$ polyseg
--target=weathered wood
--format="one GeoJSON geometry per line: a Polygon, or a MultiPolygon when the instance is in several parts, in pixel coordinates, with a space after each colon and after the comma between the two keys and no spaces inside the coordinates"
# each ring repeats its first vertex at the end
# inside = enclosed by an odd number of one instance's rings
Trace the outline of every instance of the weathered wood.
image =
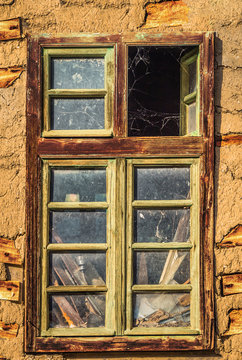
{"type": "Polygon", "coordinates": [[[214,229],[214,33],[204,33],[203,50],[201,53],[201,72],[202,70],[201,91],[202,111],[203,117],[201,120],[201,127],[205,141],[205,149],[204,156],[201,157],[201,169],[200,192],[201,196],[200,225],[201,250],[202,268],[201,276],[202,288],[200,296],[201,316],[200,321],[204,336],[204,348],[211,349],[214,347],[214,288],[213,284],[214,278],[214,261],[213,257],[214,229]]]}
{"type": "Polygon", "coordinates": [[[233,145],[238,145],[242,144],[242,134],[227,134],[229,135],[224,135],[216,136],[216,146],[219,147],[233,145]]]}
{"type": "Polygon", "coordinates": [[[12,240],[1,238],[0,239],[0,262],[4,263],[8,263],[17,265],[21,265],[23,263],[22,262],[19,250],[15,248],[14,243],[14,241],[12,240]]]}
{"type": "Polygon", "coordinates": [[[0,88],[6,88],[13,84],[13,83],[21,74],[24,69],[22,67],[18,66],[10,66],[12,67],[4,68],[0,68],[0,88]]]}
{"type": "Polygon", "coordinates": [[[37,39],[28,40],[28,55],[27,102],[26,146],[27,171],[26,178],[26,210],[27,216],[26,229],[27,233],[26,244],[26,268],[25,277],[26,281],[25,312],[25,351],[33,351],[35,347],[35,337],[37,333],[38,325],[37,317],[38,311],[38,302],[40,278],[38,270],[39,258],[39,250],[38,246],[39,242],[38,232],[39,226],[39,203],[38,192],[40,188],[40,161],[37,156],[37,136],[40,135],[40,108],[39,106],[41,102],[40,75],[41,54],[37,39]]]}
{"type": "Polygon", "coordinates": [[[56,337],[48,338],[36,338],[36,351],[43,352],[93,352],[116,351],[167,351],[171,349],[175,351],[194,350],[202,350],[202,338],[200,335],[195,339],[191,337],[186,337],[175,339],[167,337],[156,339],[152,339],[132,337],[128,337],[124,336],[122,337],[116,336],[118,337],[94,338],[87,337],[81,338],[60,338],[56,337]]]}
{"type": "Polygon", "coordinates": [[[147,18],[143,28],[154,28],[164,24],[170,26],[178,26],[183,24],[188,21],[188,6],[182,1],[166,1],[161,3],[149,3],[146,6],[147,18]]]}
{"type": "Polygon", "coordinates": [[[115,92],[115,100],[116,108],[114,113],[115,117],[114,126],[114,136],[126,136],[127,132],[127,110],[126,112],[127,107],[126,100],[127,102],[127,85],[126,81],[127,77],[126,54],[126,50],[125,45],[119,42],[117,45],[118,56],[117,57],[116,82],[117,81],[116,88],[117,86],[117,92],[115,92]],[[126,96],[123,96],[124,93],[126,96]]]}
{"type": "Polygon", "coordinates": [[[225,236],[224,237],[221,242],[216,245],[219,247],[224,247],[226,248],[238,246],[242,246],[242,225],[239,224],[234,228],[225,236]]]}
{"type": "Polygon", "coordinates": [[[21,38],[21,29],[20,18],[16,18],[12,19],[4,20],[0,21],[0,42],[1,40],[5,40],[16,39],[21,38]]]}
{"type": "Polygon", "coordinates": [[[149,154],[154,155],[175,155],[179,154],[179,156],[200,156],[203,152],[203,143],[201,137],[186,137],[182,138],[176,137],[162,138],[162,140],[158,137],[151,138],[133,137],[127,138],[97,139],[50,139],[40,138],[38,142],[38,152],[40,156],[45,156],[49,154],[54,155],[74,156],[78,155],[78,157],[95,155],[104,156],[119,156],[123,157],[129,155],[136,156],[149,154]]]}
{"type": "Polygon", "coordinates": [[[227,336],[232,335],[238,334],[242,333],[242,309],[238,309],[236,310],[232,310],[229,314],[229,328],[223,335],[227,336]]]}
{"type": "Polygon", "coordinates": [[[229,295],[233,294],[242,293],[242,274],[232,274],[230,275],[226,275],[222,276],[222,281],[223,295],[229,295]]]}
{"type": "Polygon", "coordinates": [[[3,300],[8,300],[17,301],[19,300],[20,288],[20,282],[16,281],[6,281],[0,280],[0,299],[3,300]]]}
{"type": "MultiPolygon", "coordinates": [[[[29,73],[28,79],[27,130],[27,177],[28,181],[27,196],[27,258],[26,287],[28,291],[26,298],[26,351],[54,352],[73,351],[120,351],[193,350],[211,349],[213,345],[213,336],[214,332],[213,321],[213,226],[213,131],[214,112],[213,103],[213,34],[202,35],[198,33],[192,34],[183,32],[177,35],[169,34],[156,34],[140,33],[121,36],[92,36],[82,35],[76,38],[43,38],[39,40],[32,39],[29,48],[30,57],[28,61],[29,73]],[[168,156],[201,157],[201,229],[201,243],[202,268],[201,285],[201,309],[201,328],[205,341],[200,335],[186,336],[175,339],[165,337],[159,338],[118,337],[88,338],[73,338],[63,337],[39,338],[37,334],[39,322],[37,318],[39,297],[38,289],[39,277],[38,267],[39,257],[39,215],[38,192],[40,188],[40,162],[37,155],[45,157],[57,156],[70,157],[142,157],[163,157],[168,156]],[[190,45],[198,45],[202,43],[201,52],[201,104],[203,103],[201,123],[202,137],[152,138],[121,138],[126,135],[124,116],[120,115],[119,120],[115,116],[114,139],[40,139],[41,113],[41,58],[39,45],[67,47],[74,45],[108,43],[112,44],[121,40],[131,44],[190,45]],[[36,145],[39,139],[38,148],[36,145]]],[[[117,105],[121,115],[126,111],[126,103],[124,99],[125,87],[117,85],[117,105]]],[[[124,73],[120,70],[126,66],[125,57],[120,62],[119,70],[121,79],[124,73]]],[[[126,45],[122,43],[122,52],[117,54],[117,58],[124,55],[126,45]]],[[[124,318],[122,312],[120,319],[124,318]]],[[[121,47],[117,47],[118,53],[121,47]]],[[[124,306],[119,308],[123,311],[124,306]]]]}
{"type": "Polygon", "coordinates": [[[0,322],[0,338],[7,338],[7,339],[11,338],[15,338],[17,336],[18,328],[18,324],[7,324],[1,321],[0,322]]]}

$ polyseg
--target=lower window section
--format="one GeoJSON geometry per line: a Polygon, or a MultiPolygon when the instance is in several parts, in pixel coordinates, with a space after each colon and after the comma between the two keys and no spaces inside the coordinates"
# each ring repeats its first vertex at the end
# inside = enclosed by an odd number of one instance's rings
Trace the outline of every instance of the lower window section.
{"type": "Polygon", "coordinates": [[[41,336],[79,336],[83,337],[132,335],[139,336],[173,335],[186,336],[199,334],[200,324],[199,277],[199,165],[198,159],[156,159],[131,159],[43,160],[42,236],[41,332],[41,336]]]}

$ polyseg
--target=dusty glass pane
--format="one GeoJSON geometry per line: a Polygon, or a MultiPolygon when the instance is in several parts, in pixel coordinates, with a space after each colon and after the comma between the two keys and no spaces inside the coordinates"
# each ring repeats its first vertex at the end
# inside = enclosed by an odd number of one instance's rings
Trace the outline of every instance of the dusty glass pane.
{"type": "Polygon", "coordinates": [[[148,167],[144,168],[140,168],[136,167],[134,171],[135,176],[134,179],[134,195],[136,200],[166,200],[185,199],[189,197],[190,183],[190,171],[189,167],[176,167],[158,167],[154,168],[148,167]]]}
{"type": "Polygon", "coordinates": [[[134,242],[185,242],[189,241],[190,233],[190,209],[159,209],[149,209],[147,210],[134,210],[134,242]]]}
{"type": "Polygon", "coordinates": [[[51,130],[76,130],[99,129],[104,129],[104,99],[97,98],[93,99],[88,99],[84,98],[80,99],[58,99],[54,98],[51,102],[51,130]]]}
{"type": "Polygon", "coordinates": [[[136,294],[133,297],[133,302],[134,310],[133,317],[133,326],[136,327],[185,327],[190,326],[190,293],[176,293],[160,292],[162,293],[136,294]]]}
{"type": "Polygon", "coordinates": [[[51,72],[52,76],[51,81],[51,87],[59,89],[104,89],[104,65],[105,63],[104,58],[52,58],[51,63],[51,72]]]}
{"type": "Polygon", "coordinates": [[[196,89],[196,61],[188,65],[189,79],[189,93],[191,93],[195,91],[196,89]]]}
{"type": "Polygon", "coordinates": [[[105,295],[101,294],[81,293],[83,294],[59,295],[51,295],[49,298],[49,324],[50,328],[74,328],[78,327],[82,328],[97,327],[105,327],[105,295]]]}
{"type": "Polygon", "coordinates": [[[190,133],[194,131],[196,131],[196,102],[186,106],[188,119],[188,133],[190,133]]]}
{"type": "Polygon", "coordinates": [[[49,238],[52,243],[106,243],[106,211],[97,210],[85,211],[78,211],[80,210],[73,211],[67,210],[69,211],[50,211],[50,223],[49,227],[50,231],[49,238]]]}
{"type": "Polygon", "coordinates": [[[65,168],[67,169],[51,169],[51,201],[56,202],[62,202],[69,201],[78,202],[101,201],[106,201],[106,169],[78,169],[74,170],[65,168]]]}
{"type": "Polygon", "coordinates": [[[50,285],[63,285],[61,286],[70,285],[105,285],[106,277],[106,253],[96,252],[89,253],[85,252],[55,252],[50,254],[50,275],[49,279],[50,285]]]}
{"type": "Polygon", "coordinates": [[[134,284],[181,284],[188,283],[190,278],[190,255],[189,251],[181,250],[171,250],[167,251],[140,251],[134,252],[133,264],[134,276],[134,284]]]}

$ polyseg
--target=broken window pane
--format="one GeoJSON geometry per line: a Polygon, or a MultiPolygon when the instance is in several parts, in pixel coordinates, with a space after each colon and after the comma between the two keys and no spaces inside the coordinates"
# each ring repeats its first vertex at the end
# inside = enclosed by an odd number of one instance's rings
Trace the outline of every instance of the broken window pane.
{"type": "Polygon", "coordinates": [[[63,252],[55,253],[55,252],[50,254],[50,285],[60,286],[75,285],[105,285],[106,277],[106,254],[98,252],[87,253],[81,252],[63,252]]]}
{"type": "Polygon", "coordinates": [[[79,202],[102,201],[106,201],[106,169],[84,169],[80,170],[62,169],[51,169],[51,201],[56,202],[61,202],[68,201],[79,202]]]}
{"type": "Polygon", "coordinates": [[[67,210],[69,211],[50,211],[50,232],[49,236],[52,243],[106,243],[106,211],[98,210],[83,211],[77,210],[73,211],[67,210]]]}
{"type": "Polygon", "coordinates": [[[49,310],[50,328],[73,328],[78,327],[82,328],[97,327],[105,327],[105,295],[101,294],[94,294],[86,293],[84,294],[58,295],[57,294],[49,296],[49,310]]]}
{"type": "Polygon", "coordinates": [[[133,296],[134,312],[133,317],[134,315],[133,326],[136,327],[185,327],[190,326],[190,293],[176,293],[160,292],[162,293],[136,294],[133,296]]]}
{"type": "Polygon", "coordinates": [[[189,241],[190,233],[190,209],[159,209],[161,210],[154,209],[144,210],[134,210],[134,241],[137,242],[185,242],[189,241]]]}
{"type": "MultiPolygon", "coordinates": [[[[129,46],[128,51],[128,136],[179,136],[180,107],[180,58],[195,47],[185,47],[143,46],[129,46]]],[[[192,64],[191,71],[191,90],[194,86],[194,70],[192,64]]]]}
{"type": "Polygon", "coordinates": [[[137,167],[134,171],[135,176],[134,179],[134,192],[135,200],[172,200],[185,199],[188,197],[190,189],[190,170],[188,167],[176,168],[167,167],[145,168],[137,167]]]}
{"type": "Polygon", "coordinates": [[[58,99],[54,98],[51,102],[51,130],[77,130],[100,129],[104,129],[104,99],[97,98],[93,99],[81,98],[83,99],[58,99]]]}
{"type": "Polygon", "coordinates": [[[104,89],[104,66],[105,62],[104,58],[52,58],[51,62],[52,72],[51,87],[59,89],[104,89]]]}

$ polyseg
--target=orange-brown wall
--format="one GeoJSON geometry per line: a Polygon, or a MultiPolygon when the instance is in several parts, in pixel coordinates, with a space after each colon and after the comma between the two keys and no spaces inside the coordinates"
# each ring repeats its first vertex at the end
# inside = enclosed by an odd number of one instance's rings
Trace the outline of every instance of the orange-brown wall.
{"type": "Polygon", "coordinates": [[[175,353],[171,354],[111,354],[87,355],[76,354],[68,355],[26,355],[23,351],[23,329],[24,307],[23,284],[24,279],[23,270],[24,265],[16,265],[4,263],[3,253],[0,247],[0,280],[19,281],[21,287],[19,301],[0,300],[0,357],[11,360],[25,360],[100,359],[138,359],[152,360],[157,359],[181,360],[190,359],[214,359],[241,360],[242,326],[238,325],[241,320],[242,297],[241,293],[241,275],[230,278],[224,276],[241,272],[242,259],[241,244],[241,227],[237,227],[235,232],[228,236],[233,228],[242,223],[241,214],[241,135],[242,129],[241,108],[242,78],[241,59],[241,0],[189,0],[166,2],[151,0],[85,0],[0,0],[0,237],[11,240],[10,245],[18,249],[23,263],[26,236],[25,209],[26,154],[25,156],[26,117],[25,113],[26,95],[27,34],[32,35],[71,35],[81,33],[113,33],[142,31],[151,32],[212,31],[216,32],[215,50],[215,123],[216,145],[215,174],[215,270],[216,342],[215,351],[210,354],[175,353]],[[14,24],[3,21],[20,17],[21,30],[18,26],[18,19],[14,24]],[[13,325],[10,336],[2,327],[4,325],[13,325]]]}

